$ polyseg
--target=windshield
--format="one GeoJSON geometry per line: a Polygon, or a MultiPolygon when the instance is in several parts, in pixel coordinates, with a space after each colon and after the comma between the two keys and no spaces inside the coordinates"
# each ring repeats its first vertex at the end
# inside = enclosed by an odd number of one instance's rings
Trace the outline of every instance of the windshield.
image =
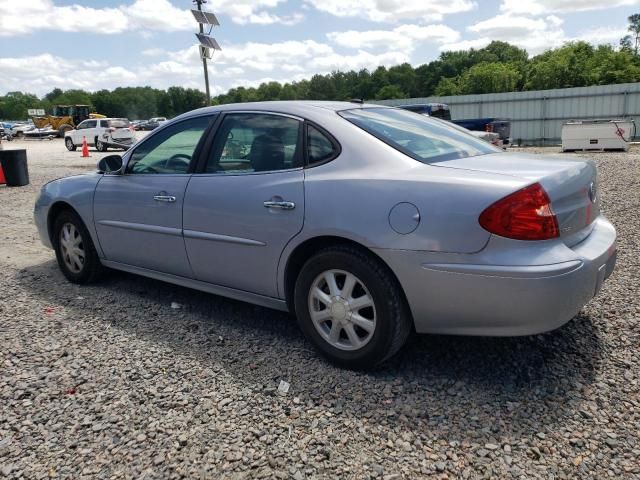
{"type": "Polygon", "coordinates": [[[395,108],[361,108],[338,112],[342,117],[393,147],[411,157],[424,163],[431,163],[459,158],[464,158],[492,153],[503,151],[489,144],[455,128],[440,120],[433,119],[426,116],[395,108]]]}

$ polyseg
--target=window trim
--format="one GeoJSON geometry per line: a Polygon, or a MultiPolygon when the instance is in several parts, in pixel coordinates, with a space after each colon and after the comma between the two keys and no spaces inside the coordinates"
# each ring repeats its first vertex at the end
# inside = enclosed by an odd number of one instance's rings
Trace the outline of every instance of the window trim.
{"type": "Polygon", "coordinates": [[[220,119],[220,112],[210,112],[202,115],[193,115],[175,122],[166,123],[148,135],[137,144],[135,148],[127,152],[127,156],[126,161],[123,166],[123,175],[134,175],[139,176],[143,175],[164,176],[175,176],[192,175],[194,172],[205,145],[205,142],[212,129],[216,128],[220,119]],[[154,173],[134,173],[128,171],[129,164],[135,152],[154,136],[166,129],[176,125],[199,118],[210,117],[211,121],[203,133],[194,151],[189,167],[185,173],[160,174],[154,173]]]}
{"type": "Polygon", "coordinates": [[[323,165],[332,161],[339,157],[342,152],[342,147],[335,137],[324,128],[320,126],[316,123],[305,119],[304,134],[303,140],[304,142],[304,168],[314,168],[323,165]],[[308,141],[308,127],[311,126],[317,130],[329,140],[333,147],[333,154],[326,159],[312,164],[309,160],[308,141]]]}
{"type": "Polygon", "coordinates": [[[306,150],[304,145],[305,119],[292,114],[263,110],[243,110],[226,110],[221,112],[220,117],[217,121],[213,130],[208,133],[208,137],[201,156],[193,174],[201,176],[222,176],[231,177],[245,175],[256,175],[275,174],[283,172],[293,172],[305,168],[306,160],[306,150]],[[263,171],[257,172],[217,173],[205,171],[208,160],[213,151],[217,137],[221,134],[220,127],[227,116],[234,114],[262,114],[290,118],[298,121],[300,124],[298,135],[298,142],[301,146],[302,152],[297,154],[301,157],[301,165],[293,168],[278,170],[263,171]]]}

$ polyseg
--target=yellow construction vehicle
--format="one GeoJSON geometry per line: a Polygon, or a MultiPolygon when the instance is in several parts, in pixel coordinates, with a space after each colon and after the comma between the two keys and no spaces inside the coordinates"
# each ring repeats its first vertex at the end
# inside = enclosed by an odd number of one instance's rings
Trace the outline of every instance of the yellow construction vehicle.
{"type": "Polygon", "coordinates": [[[49,115],[32,117],[35,126],[39,129],[48,129],[57,131],[58,136],[63,138],[66,131],[74,129],[79,123],[89,118],[105,118],[105,116],[97,113],[89,113],[89,105],[58,105],[53,107],[53,114],[49,115]]]}

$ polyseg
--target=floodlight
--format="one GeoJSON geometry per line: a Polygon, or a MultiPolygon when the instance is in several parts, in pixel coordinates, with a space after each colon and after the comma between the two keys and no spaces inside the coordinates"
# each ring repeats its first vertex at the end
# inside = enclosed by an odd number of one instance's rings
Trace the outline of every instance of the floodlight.
{"type": "Polygon", "coordinates": [[[203,33],[197,33],[195,34],[199,41],[202,46],[215,50],[221,50],[221,48],[216,40],[212,37],[208,36],[203,33]]]}
{"type": "Polygon", "coordinates": [[[196,10],[190,10],[198,23],[205,25],[210,25],[219,26],[220,24],[217,18],[213,12],[209,12],[196,10]]]}

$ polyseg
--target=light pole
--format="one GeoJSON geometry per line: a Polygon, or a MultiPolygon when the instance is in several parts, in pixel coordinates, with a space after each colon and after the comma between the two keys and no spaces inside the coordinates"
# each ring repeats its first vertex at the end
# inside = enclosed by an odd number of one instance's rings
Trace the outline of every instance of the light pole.
{"type": "MultiPolygon", "coordinates": [[[[210,94],[210,90],[208,74],[207,60],[206,55],[201,55],[203,64],[205,82],[207,102],[207,105],[210,105],[211,101],[210,94]]],[[[197,6],[198,11],[202,11],[202,4],[208,0],[194,0],[194,2],[197,6]]],[[[199,22],[199,31],[202,35],[204,32],[203,24],[199,22]]]]}
{"type": "Polygon", "coordinates": [[[207,0],[193,0],[193,3],[197,5],[197,10],[192,10],[192,13],[199,24],[199,31],[196,35],[200,43],[200,54],[203,64],[206,91],[207,103],[210,106],[211,100],[208,73],[207,58],[212,58],[213,51],[220,50],[220,47],[215,39],[209,36],[213,27],[220,25],[215,15],[211,12],[202,11],[202,4],[207,3],[207,0]],[[204,25],[209,25],[210,27],[208,34],[204,33],[204,25]]]}

